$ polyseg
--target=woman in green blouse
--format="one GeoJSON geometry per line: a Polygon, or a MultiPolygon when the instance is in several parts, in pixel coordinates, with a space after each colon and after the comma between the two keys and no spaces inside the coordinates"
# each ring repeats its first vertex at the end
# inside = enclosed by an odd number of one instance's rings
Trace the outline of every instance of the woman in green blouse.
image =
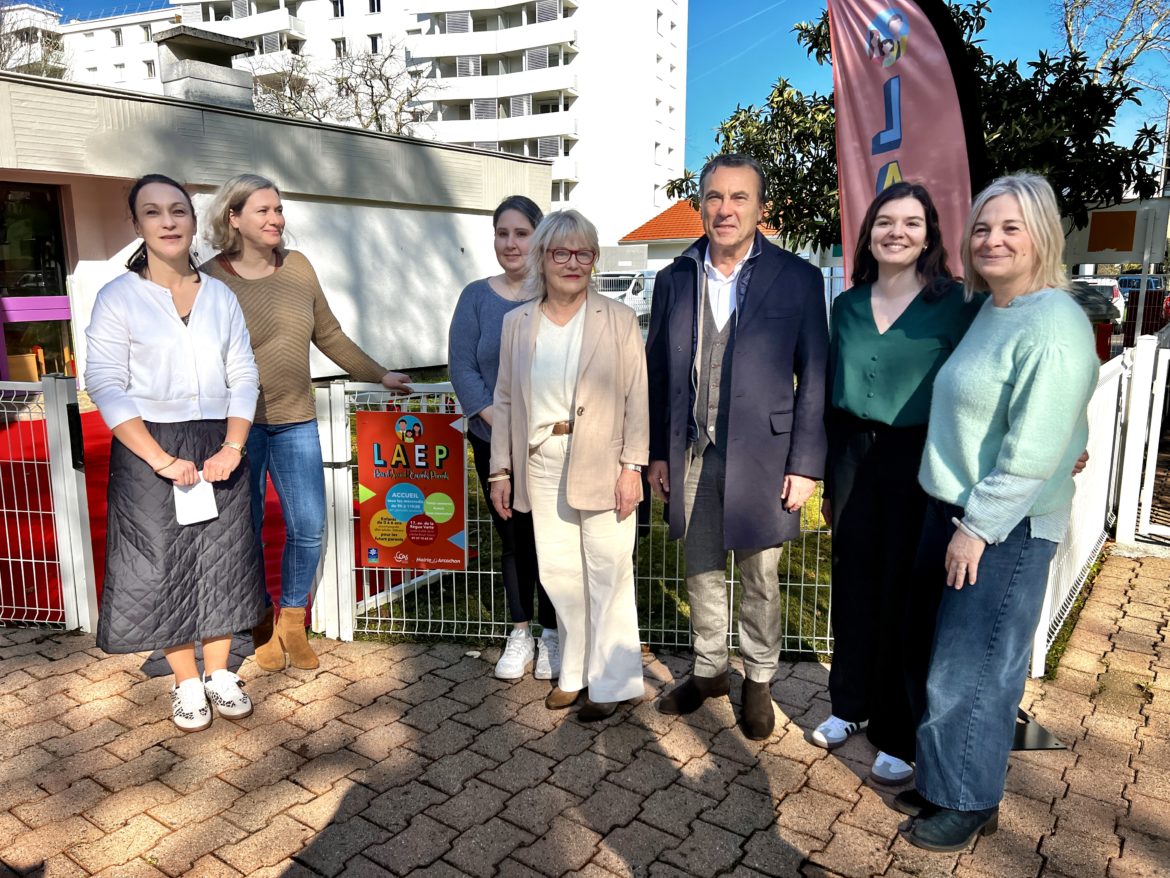
{"type": "Polygon", "coordinates": [[[829,444],[824,513],[833,529],[831,621],[835,646],[829,682],[833,713],[813,731],[813,742],[832,749],[862,727],[878,751],[871,773],[878,782],[903,783],[913,775],[916,715],[910,704],[908,680],[926,674],[933,624],[917,622],[909,587],[927,499],[916,478],[924,446],[933,379],[974,318],[984,297],[965,302],[961,286],[950,277],[936,209],[926,188],[902,181],[879,194],[865,214],[853,263],[852,285],[833,305],[826,418],[829,444]]]}

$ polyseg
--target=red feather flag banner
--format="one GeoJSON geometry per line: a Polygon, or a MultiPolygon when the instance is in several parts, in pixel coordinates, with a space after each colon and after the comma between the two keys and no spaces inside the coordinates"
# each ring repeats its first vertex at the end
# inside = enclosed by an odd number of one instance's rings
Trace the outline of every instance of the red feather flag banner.
{"type": "Polygon", "coordinates": [[[834,91],[839,192],[846,277],[850,275],[857,236],[866,211],[876,194],[900,180],[922,183],[929,190],[937,206],[952,274],[962,275],[958,246],[975,187],[983,185],[984,148],[972,72],[966,60],[962,38],[943,0],[828,0],[834,91]]]}

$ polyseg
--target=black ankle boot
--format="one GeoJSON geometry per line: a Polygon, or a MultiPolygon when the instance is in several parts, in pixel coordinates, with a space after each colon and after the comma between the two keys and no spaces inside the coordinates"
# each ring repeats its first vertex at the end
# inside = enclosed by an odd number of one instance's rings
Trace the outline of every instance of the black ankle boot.
{"type": "Polygon", "coordinates": [[[729,672],[725,671],[714,677],[700,677],[693,674],[685,681],[659,700],[657,709],[661,713],[671,715],[683,715],[693,713],[707,698],[727,696],[729,689],[729,672]]]}
{"type": "Polygon", "coordinates": [[[912,788],[896,795],[893,801],[894,809],[912,818],[928,818],[940,808],[925,798],[917,790],[912,788]]]}
{"type": "Polygon", "coordinates": [[[916,846],[933,852],[952,852],[964,850],[970,846],[977,836],[994,834],[998,826],[998,807],[971,811],[959,811],[940,807],[930,816],[918,822],[908,836],[910,842],[916,846]]]}
{"type": "Polygon", "coordinates": [[[770,736],[775,726],[775,716],[769,683],[744,679],[742,691],[742,723],[745,736],[752,740],[764,740],[770,736]]]}

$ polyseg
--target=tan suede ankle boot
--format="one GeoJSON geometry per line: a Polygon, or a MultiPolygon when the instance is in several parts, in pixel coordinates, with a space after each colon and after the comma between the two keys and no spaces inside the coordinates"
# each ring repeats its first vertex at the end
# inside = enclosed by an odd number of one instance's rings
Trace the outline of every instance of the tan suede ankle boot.
{"type": "Polygon", "coordinates": [[[281,608],[277,621],[275,640],[279,640],[292,666],[301,669],[315,669],[319,667],[319,661],[307,639],[305,623],[306,608],[291,608],[281,608]]]}
{"type": "Polygon", "coordinates": [[[259,625],[252,630],[254,649],[254,655],[256,662],[261,669],[271,671],[283,670],[286,665],[285,651],[276,632],[273,620],[275,608],[270,606],[267,610],[264,618],[259,625]]]}

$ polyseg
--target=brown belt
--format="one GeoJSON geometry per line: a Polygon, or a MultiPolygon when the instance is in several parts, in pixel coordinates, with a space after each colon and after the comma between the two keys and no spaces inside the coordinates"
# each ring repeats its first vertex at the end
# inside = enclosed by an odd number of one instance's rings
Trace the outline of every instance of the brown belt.
{"type": "Polygon", "coordinates": [[[557,422],[552,425],[551,433],[558,436],[571,434],[573,431],[573,421],[563,421],[561,422],[557,422]]]}

